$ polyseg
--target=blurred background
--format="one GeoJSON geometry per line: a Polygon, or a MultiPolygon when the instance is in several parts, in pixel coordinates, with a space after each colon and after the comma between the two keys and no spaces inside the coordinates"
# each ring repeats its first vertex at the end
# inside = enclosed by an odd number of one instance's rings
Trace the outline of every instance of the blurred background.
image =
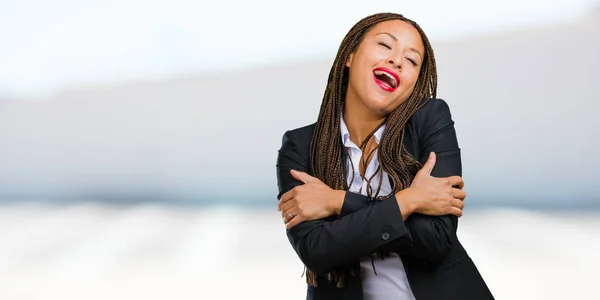
{"type": "Polygon", "coordinates": [[[600,3],[596,0],[415,1],[411,2],[313,1],[294,2],[267,0],[250,1],[32,0],[0,0],[0,299],[304,299],[306,286],[302,265],[289,244],[277,210],[275,164],[284,131],[315,123],[328,74],[341,39],[355,22],[368,14],[385,11],[398,12],[418,22],[428,35],[436,52],[439,82],[438,96],[449,103],[457,128],[468,197],[458,234],[497,299],[600,299],[596,286],[600,264],[600,196],[597,190],[600,144],[600,85],[600,3]]]}

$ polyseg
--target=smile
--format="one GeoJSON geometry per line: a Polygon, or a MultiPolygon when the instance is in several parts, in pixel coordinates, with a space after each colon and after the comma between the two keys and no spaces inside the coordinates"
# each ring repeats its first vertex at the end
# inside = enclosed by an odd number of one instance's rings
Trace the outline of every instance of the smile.
{"type": "Polygon", "coordinates": [[[373,72],[375,82],[384,90],[390,92],[394,92],[397,88],[399,86],[400,80],[398,75],[390,70],[386,68],[376,68],[373,72]]]}

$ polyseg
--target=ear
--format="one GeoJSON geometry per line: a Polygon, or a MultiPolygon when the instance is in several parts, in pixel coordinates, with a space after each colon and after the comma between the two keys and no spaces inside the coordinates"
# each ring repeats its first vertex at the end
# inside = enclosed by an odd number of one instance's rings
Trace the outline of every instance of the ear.
{"type": "Polygon", "coordinates": [[[354,53],[351,53],[349,56],[348,60],[346,62],[346,66],[349,67],[351,66],[353,59],[354,53]]]}

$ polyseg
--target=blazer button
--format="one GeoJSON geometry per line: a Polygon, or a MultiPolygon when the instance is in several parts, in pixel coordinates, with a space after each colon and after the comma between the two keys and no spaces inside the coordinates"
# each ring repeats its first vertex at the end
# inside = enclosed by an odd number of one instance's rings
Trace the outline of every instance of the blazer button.
{"type": "Polygon", "coordinates": [[[388,240],[390,238],[390,234],[387,232],[382,233],[382,236],[381,236],[383,240],[388,240]]]}

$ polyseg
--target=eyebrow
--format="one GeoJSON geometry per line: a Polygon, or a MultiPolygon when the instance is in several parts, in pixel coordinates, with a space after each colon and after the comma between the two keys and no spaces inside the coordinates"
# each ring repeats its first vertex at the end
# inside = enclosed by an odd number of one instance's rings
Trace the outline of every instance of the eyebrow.
{"type": "MultiPolygon", "coordinates": [[[[393,40],[398,41],[398,39],[393,35],[387,32],[382,32],[375,35],[379,35],[384,34],[390,36],[393,40]]],[[[421,58],[421,60],[423,56],[422,55],[417,49],[413,48],[409,48],[409,50],[410,50],[417,53],[421,58]]]]}

